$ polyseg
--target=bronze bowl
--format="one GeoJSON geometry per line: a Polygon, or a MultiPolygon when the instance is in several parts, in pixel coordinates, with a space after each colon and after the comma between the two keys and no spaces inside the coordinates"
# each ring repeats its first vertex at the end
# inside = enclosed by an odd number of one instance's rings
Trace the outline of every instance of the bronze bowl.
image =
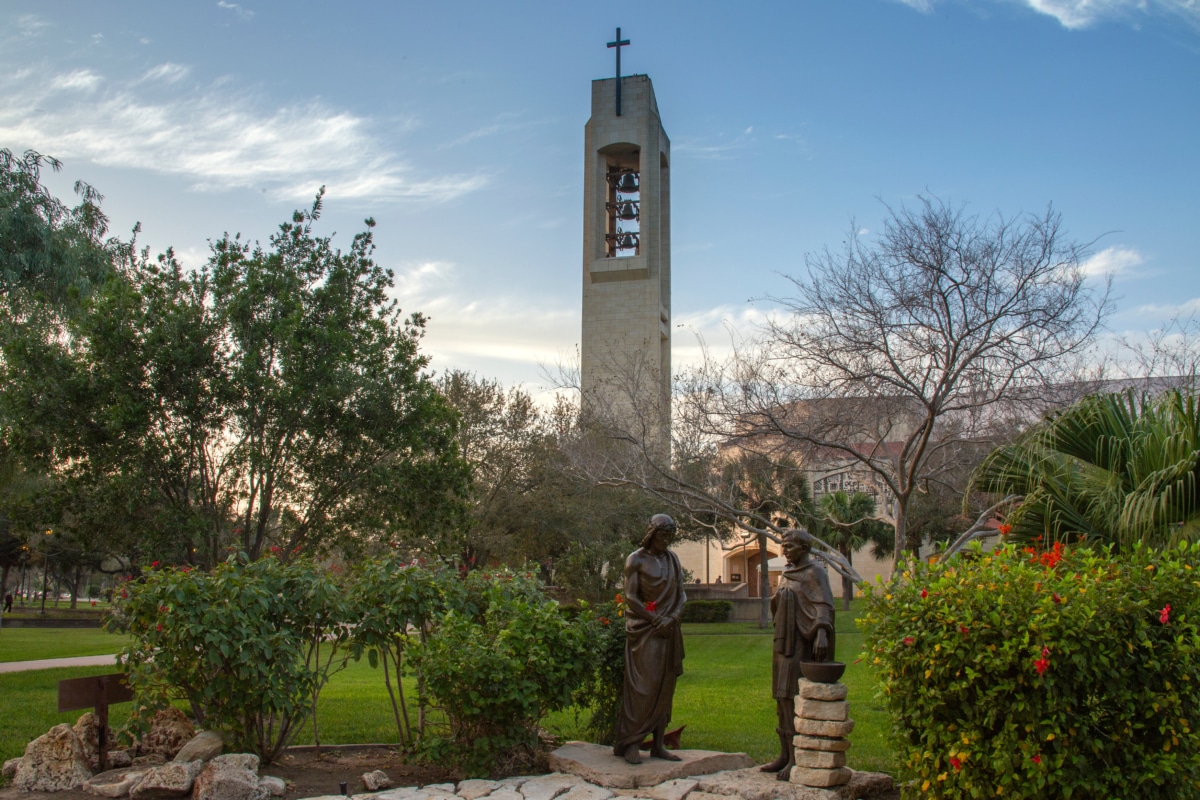
{"type": "Polygon", "coordinates": [[[800,662],[800,669],[805,678],[813,682],[824,683],[837,683],[846,669],[846,663],[830,661],[831,662],[800,662]]]}

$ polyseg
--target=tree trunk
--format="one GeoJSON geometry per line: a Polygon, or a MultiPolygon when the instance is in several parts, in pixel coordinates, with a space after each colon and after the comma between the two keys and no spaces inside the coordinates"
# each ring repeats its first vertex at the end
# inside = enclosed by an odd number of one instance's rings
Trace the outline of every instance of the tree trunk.
{"type": "Polygon", "coordinates": [[[760,558],[760,580],[759,584],[760,598],[760,614],[759,627],[764,629],[771,625],[770,611],[770,587],[768,562],[770,557],[767,548],[767,536],[761,532],[758,536],[758,542],[760,558]]]}

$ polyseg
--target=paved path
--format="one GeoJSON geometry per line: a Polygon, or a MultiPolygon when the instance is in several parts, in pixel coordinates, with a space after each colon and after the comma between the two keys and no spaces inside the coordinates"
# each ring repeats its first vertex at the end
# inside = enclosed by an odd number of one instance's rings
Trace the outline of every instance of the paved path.
{"type": "Polygon", "coordinates": [[[66,667],[105,666],[116,664],[116,654],[105,655],[10,662],[0,662],[0,673],[5,673],[66,667]]]}

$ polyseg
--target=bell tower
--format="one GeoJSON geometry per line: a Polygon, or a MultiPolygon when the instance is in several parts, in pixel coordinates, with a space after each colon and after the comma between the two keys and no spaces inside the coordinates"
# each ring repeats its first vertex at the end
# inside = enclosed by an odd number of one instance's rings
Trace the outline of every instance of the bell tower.
{"type": "Polygon", "coordinates": [[[585,155],[583,247],[583,303],[581,361],[582,407],[585,417],[606,419],[663,446],[669,441],[671,382],[670,205],[670,143],[661,122],[652,83],[646,75],[620,76],[620,49],[624,44],[618,27],[616,41],[608,45],[617,49],[617,78],[592,81],[591,116],[585,127],[585,155]]]}

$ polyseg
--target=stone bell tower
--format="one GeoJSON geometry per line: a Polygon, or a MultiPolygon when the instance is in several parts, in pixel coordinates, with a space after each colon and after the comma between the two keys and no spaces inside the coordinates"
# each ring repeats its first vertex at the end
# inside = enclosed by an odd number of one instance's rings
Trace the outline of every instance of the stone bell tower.
{"type": "Polygon", "coordinates": [[[638,429],[648,442],[669,443],[671,382],[670,187],[670,143],[661,122],[652,83],[646,75],[620,76],[619,48],[626,44],[617,28],[617,41],[608,46],[617,48],[617,79],[593,80],[591,116],[585,127],[585,154],[583,249],[583,299],[581,368],[583,415],[615,422],[628,430],[638,429]]]}

